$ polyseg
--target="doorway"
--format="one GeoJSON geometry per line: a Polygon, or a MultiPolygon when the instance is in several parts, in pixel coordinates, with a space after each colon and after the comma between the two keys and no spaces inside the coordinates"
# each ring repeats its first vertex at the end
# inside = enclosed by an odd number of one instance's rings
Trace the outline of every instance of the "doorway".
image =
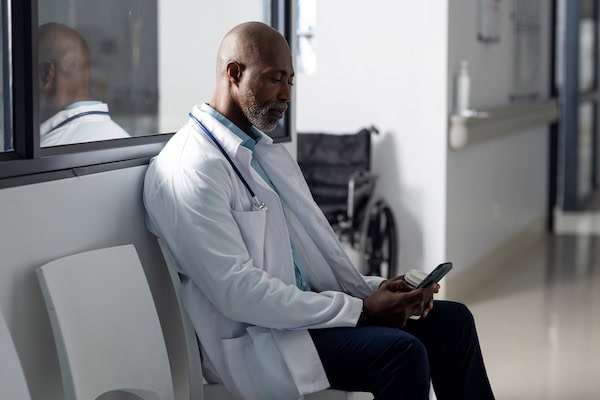
{"type": "Polygon", "coordinates": [[[585,210],[595,204],[600,207],[600,202],[596,201],[600,177],[598,126],[597,120],[599,91],[598,86],[598,0],[580,0],[574,1],[554,0],[554,61],[551,94],[559,100],[560,108],[559,122],[551,128],[551,166],[550,203],[551,213],[556,209],[562,212],[573,212],[585,210]]]}

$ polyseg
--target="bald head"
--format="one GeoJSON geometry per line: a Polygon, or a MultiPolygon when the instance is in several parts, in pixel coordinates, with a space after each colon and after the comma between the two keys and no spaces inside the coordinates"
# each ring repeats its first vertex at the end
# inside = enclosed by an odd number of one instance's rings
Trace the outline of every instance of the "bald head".
{"type": "Polygon", "coordinates": [[[67,26],[57,23],[48,23],[39,27],[39,54],[40,76],[40,93],[42,104],[42,112],[50,115],[43,115],[44,119],[68,105],[77,101],[90,99],[90,91],[89,91],[91,62],[90,51],[82,36],[75,30],[67,26]]]}
{"type": "Polygon", "coordinates": [[[274,129],[286,110],[289,102],[294,73],[290,49],[285,39],[278,31],[263,23],[257,22],[247,22],[236,26],[227,33],[223,39],[217,54],[216,86],[211,105],[243,130],[250,133],[252,125],[265,131],[274,129]]]}
{"type": "Polygon", "coordinates": [[[289,53],[290,49],[286,41],[280,33],[270,26],[260,22],[247,22],[238,25],[229,31],[223,39],[219,48],[217,58],[217,80],[226,72],[226,67],[229,62],[234,61],[246,65],[251,65],[262,62],[268,62],[272,57],[272,52],[284,50],[289,53]]]}

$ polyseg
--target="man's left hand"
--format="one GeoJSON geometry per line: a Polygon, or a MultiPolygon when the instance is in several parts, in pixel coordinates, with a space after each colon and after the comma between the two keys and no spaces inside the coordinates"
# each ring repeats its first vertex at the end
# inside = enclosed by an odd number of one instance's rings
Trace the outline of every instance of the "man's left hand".
{"type": "MultiPolygon", "coordinates": [[[[404,275],[401,275],[394,278],[383,281],[380,286],[387,286],[390,290],[402,292],[408,292],[416,289],[404,281],[404,275]]],[[[424,307],[423,311],[421,314],[421,318],[426,318],[429,313],[433,307],[433,296],[427,303],[424,307]]],[[[434,286],[433,293],[438,293],[441,286],[437,283],[432,283],[434,286]]]]}

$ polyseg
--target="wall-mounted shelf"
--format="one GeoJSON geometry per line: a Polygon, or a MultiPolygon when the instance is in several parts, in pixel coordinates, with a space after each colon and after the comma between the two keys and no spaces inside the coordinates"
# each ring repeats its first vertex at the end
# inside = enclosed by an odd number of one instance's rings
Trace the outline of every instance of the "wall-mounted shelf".
{"type": "Polygon", "coordinates": [[[558,116],[558,102],[552,99],[527,102],[520,102],[483,111],[474,111],[468,110],[461,114],[454,114],[450,116],[449,145],[451,149],[461,149],[476,143],[520,132],[525,129],[547,124],[556,120],[558,116]]]}

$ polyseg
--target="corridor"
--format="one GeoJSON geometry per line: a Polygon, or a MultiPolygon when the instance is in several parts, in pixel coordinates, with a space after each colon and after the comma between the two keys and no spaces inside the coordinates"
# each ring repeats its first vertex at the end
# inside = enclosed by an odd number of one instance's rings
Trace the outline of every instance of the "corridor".
{"type": "MultiPolygon", "coordinates": [[[[595,400],[600,398],[600,251],[600,237],[584,234],[562,233],[558,235],[546,235],[508,266],[502,276],[476,292],[459,300],[468,304],[476,318],[488,372],[498,400],[595,400]]],[[[593,227],[593,222],[580,219],[599,218],[594,212],[579,218],[578,224],[593,227]]]]}

